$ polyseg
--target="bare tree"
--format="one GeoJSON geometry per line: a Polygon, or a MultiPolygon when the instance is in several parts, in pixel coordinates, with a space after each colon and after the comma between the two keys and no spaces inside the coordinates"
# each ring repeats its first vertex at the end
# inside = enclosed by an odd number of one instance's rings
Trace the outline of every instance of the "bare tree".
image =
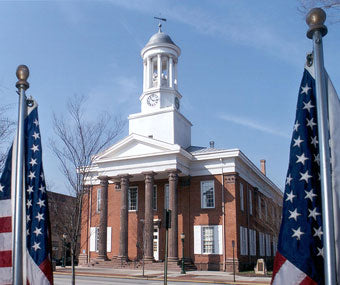
{"type": "Polygon", "coordinates": [[[0,106],[0,174],[4,164],[4,163],[6,159],[7,152],[10,144],[9,138],[13,131],[14,123],[12,120],[10,120],[6,113],[10,107],[9,105],[4,105],[6,106],[0,106]]]}
{"type": "Polygon", "coordinates": [[[92,165],[95,155],[110,145],[121,131],[124,125],[123,121],[117,117],[113,119],[106,113],[91,121],[87,119],[85,107],[86,99],[84,96],[75,96],[69,100],[67,106],[67,117],[54,115],[53,118],[53,125],[56,138],[51,140],[50,146],[60,163],[60,168],[68,183],[70,194],[76,198],[73,206],[66,211],[59,209],[60,217],[65,220],[63,231],[67,236],[67,240],[70,245],[72,272],[72,284],[75,284],[74,258],[78,250],[78,241],[81,228],[81,215],[83,198],[86,193],[85,181],[87,180],[88,170],[92,165]]]}
{"type": "Polygon", "coordinates": [[[327,16],[330,23],[340,22],[340,0],[297,0],[300,4],[298,8],[300,12],[304,15],[308,15],[307,14],[310,10],[311,9],[315,7],[319,7],[325,9],[327,12],[327,16]]]}

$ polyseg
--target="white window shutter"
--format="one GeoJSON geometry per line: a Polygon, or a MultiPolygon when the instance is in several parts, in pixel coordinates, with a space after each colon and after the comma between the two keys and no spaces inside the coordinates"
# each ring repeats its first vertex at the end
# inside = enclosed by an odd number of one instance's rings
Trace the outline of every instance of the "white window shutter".
{"type": "Polygon", "coordinates": [[[107,252],[111,252],[111,227],[107,227],[107,252]]]}
{"type": "Polygon", "coordinates": [[[201,230],[201,226],[194,226],[194,254],[201,254],[202,252],[202,247],[201,230]]]}
{"type": "Polygon", "coordinates": [[[253,247],[254,251],[253,252],[255,257],[256,255],[256,230],[253,230],[253,247]]]}
{"type": "Polygon", "coordinates": [[[248,255],[248,229],[246,228],[244,228],[245,238],[245,255],[248,255]]]}
{"type": "Polygon", "coordinates": [[[240,254],[243,255],[244,253],[244,233],[243,228],[244,227],[240,226],[240,254]]]}
{"type": "Polygon", "coordinates": [[[96,227],[91,227],[90,230],[90,251],[94,252],[95,251],[96,251],[95,245],[96,247],[96,227]]]}
{"type": "Polygon", "coordinates": [[[222,241],[223,237],[223,229],[222,225],[219,225],[217,226],[218,230],[218,246],[219,250],[215,252],[218,254],[222,255],[223,253],[223,239],[222,241]]]}

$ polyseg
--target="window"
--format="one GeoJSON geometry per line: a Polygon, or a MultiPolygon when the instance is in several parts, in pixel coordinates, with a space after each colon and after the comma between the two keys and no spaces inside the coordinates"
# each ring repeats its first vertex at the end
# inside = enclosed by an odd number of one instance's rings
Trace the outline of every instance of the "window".
{"type": "Polygon", "coordinates": [[[213,208],[215,207],[214,194],[214,181],[201,181],[201,208],[213,208]]]}
{"type": "Polygon", "coordinates": [[[240,205],[241,211],[244,211],[244,200],[243,185],[244,184],[240,183],[240,205]]]}
{"type": "Polygon", "coordinates": [[[265,219],[267,222],[268,218],[268,212],[266,200],[264,200],[264,207],[265,219]]]}
{"type": "Polygon", "coordinates": [[[243,255],[248,255],[248,229],[244,227],[240,226],[240,254],[243,255]]]}
{"type": "Polygon", "coordinates": [[[222,225],[198,225],[194,226],[194,254],[217,254],[222,255],[222,225]]]}
{"type": "Polygon", "coordinates": [[[248,200],[249,206],[249,214],[251,215],[253,214],[252,207],[252,194],[251,189],[248,190],[248,194],[249,202],[248,200]]]}
{"type": "Polygon", "coordinates": [[[249,229],[249,238],[250,242],[249,240],[250,254],[252,256],[256,256],[256,231],[251,229],[249,229]]]}
{"type": "Polygon", "coordinates": [[[258,216],[260,219],[262,215],[261,210],[262,210],[261,207],[261,198],[262,197],[258,196],[258,216]]]}
{"type": "Polygon", "coordinates": [[[131,211],[137,211],[138,207],[138,188],[136,187],[131,187],[129,188],[128,197],[128,210],[131,211]]]}
{"type": "Polygon", "coordinates": [[[260,252],[259,251],[260,256],[265,256],[265,236],[264,234],[260,232],[259,235],[259,250],[260,252]]]}
{"type": "Polygon", "coordinates": [[[164,209],[169,209],[169,186],[170,185],[166,184],[164,190],[165,190],[164,197],[164,209]]]}
{"type": "Polygon", "coordinates": [[[155,210],[156,212],[157,208],[157,187],[155,184],[153,187],[153,202],[152,200],[153,210],[155,210]]]}
{"type": "Polygon", "coordinates": [[[214,228],[212,227],[202,227],[202,233],[203,249],[203,253],[210,254],[214,253],[214,228]]]}
{"type": "Polygon", "coordinates": [[[97,207],[96,211],[99,212],[101,209],[101,189],[97,189],[97,207]]]}
{"type": "Polygon", "coordinates": [[[271,242],[270,235],[268,234],[265,235],[266,251],[266,256],[271,256],[271,242]]]}

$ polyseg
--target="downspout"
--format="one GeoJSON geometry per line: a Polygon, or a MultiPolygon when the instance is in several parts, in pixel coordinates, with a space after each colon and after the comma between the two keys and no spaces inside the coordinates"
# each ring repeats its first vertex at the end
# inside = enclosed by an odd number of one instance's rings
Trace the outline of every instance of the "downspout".
{"type": "Polygon", "coordinates": [[[221,166],[221,181],[222,189],[221,187],[222,199],[222,240],[223,246],[222,244],[223,250],[223,271],[226,271],[226,249],[225,244],[226,246],[225,235],[225,208],[224,189],[224,185],[223,166],[223,162],[222,158],[220,158],[221,166]]]}
{"type": "Polygon", "coordinates": [[[91,184],[89,194],[89,212],[88,223],[88,228],[90,235],[88,235],[87,240],[88,255],[88,259],[87,262],[90,263],[90,244],[89,240],[91,239],[91,224],[92,208],[92,192],[93,188],[91,184]]]}

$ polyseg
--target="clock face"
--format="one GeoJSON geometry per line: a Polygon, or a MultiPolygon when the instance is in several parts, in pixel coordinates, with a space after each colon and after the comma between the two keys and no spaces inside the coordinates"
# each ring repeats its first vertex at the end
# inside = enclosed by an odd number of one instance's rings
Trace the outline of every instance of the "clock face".
{"type": "Polygon", "coordinates": [[[159,99],[159,97],[155,94],[151,94],[147,99],[147,104],[150,106],[154,106],[158,103],[159,99]]]}
{"type": "Polygon", "coordinates": [[[177,110],[180,108],[180,103],[178,97],[175,97],[175,106],[177,110]]]}

